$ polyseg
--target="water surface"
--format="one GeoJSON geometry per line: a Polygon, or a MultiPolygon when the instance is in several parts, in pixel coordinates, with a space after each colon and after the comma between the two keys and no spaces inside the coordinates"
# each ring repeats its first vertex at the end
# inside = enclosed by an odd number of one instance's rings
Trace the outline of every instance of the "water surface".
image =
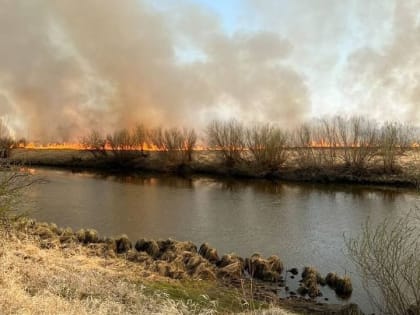
{"type": "MultiPolygon", "coordinates": [[[[343,234],[356,237],[367,217],[371,218],[372,223],[378,222],[385,217],[401,214],[420,203],[420,195],[414,191],[353,186],[276,183],[265,181],[246,181],[222,180],[200,177],[187,179],[178,177],[162,176],[114,176],[49,169],[35,169],[37,174],[46,178],[48,183],[35,186],[29,194],[35,211],[31,214],[39,220],[54,222],[61,226],[69,226],[73,228],[91,227],[108,236],[126,234],[133,240],[144,237],[153,238],[174,238],[180,240],[191,240],[198,245],[205,241],[216,247],[220,254],[234,252],[246,257],[256,252],[267,256],[275,254],[281,257],[287,268],[313,265],[324,275],[331,271],[349,274],[353,279],[354,292],[350,301],[357,303],[366,311],[372,311],[360,283],[360,278],[346,255],[343,234]]],[[[335,298],[333,292],[323,292],[331,301],[345,303],[335,298]]]]}

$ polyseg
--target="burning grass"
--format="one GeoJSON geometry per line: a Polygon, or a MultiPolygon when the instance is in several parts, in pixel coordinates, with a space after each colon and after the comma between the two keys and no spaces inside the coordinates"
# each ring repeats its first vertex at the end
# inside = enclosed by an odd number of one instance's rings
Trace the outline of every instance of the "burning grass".
{"type": "Polygon", "coordinates": [[[413,186],[420,187],[420,164],[419,131],[413,127],[396,122],[380,123],[360,117],[344,118],[339,116],[311,121],[292,131],[287,131],[273,124],[258,124],[247,126],[236,120],[211,122],[205,130],[206,136],[202,141],[211,147],[207,148],[197,144],[200,140],[193,129],[169,128],[147,128],[141,124],[131,130],[127,128],[115,131],[112,135],[105,136],[94,130],[77,144],[54,144],[44,147],[38,147],[28,144],[25,149],[15,145],[11,158],[20,162],[36,165],[101,168],[106,169],[123,169],[127,171],[141,170],[186,172],[248,177],[260,177],[304,181],[343,182],[413,186]]]}

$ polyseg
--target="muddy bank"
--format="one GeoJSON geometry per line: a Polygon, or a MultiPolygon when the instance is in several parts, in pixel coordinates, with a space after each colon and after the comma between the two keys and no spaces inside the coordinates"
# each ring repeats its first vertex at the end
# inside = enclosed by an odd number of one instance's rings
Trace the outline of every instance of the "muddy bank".
{"type": "Polygon", "coordinates": [[[224,177],[266,179],[299,182],[330,183],[336,183],[366,185],[373,185],[414,188],[420,188],[420,170],[416,157],[401,159],[401,167],[393,173],[384,173],[380,166],[372,166],[362,171],[350,169],[343,166],[337,166],[329,168],[301,168],[296,166],[293,161],[278,169],[265,169],[245,162],[230,166],[226,166],[215,151],[202,151],[194,152],[193,161],[186,163],[179,163],[168,161],[162,152],[150,152],[146,154],[129,156],[125,158],[116,158],[111,155],[100,157],[94,157],[89,151],[65,150],[16,149],[12,151],[11,161],[36,166],[46,166],[59,167],[82,170],[86,169],[113,172],[152,172],[185,175],[207,175],[224,177]]]}
{"type": "Polygon", "coordinates": [[[170,239],[162,240],[155,240],[141,239],[133,242],[125,236],[110,238],[100,236],[97,231],[90,229],[83,229],[75,232],[69,228],[59,228],[55,224],[39,223],[29,219],[22,219],[17,224],[18,234],[35,236],[40,241],[40,247],[46,250],[54,248],[58,248],[64,251],[81,246],[88,250],[89,255],[113,259],[123,259],[140,265],[149,273],[176,280],[200,280],[216,282],[226,287],[235,288],[244,292],[245,300],[255,300],[283,306],[291,310],[312,314],[362,314],[355,305],[347,305],[343,306],[324,303],[316,303],[313,299],[321,295],[321,287],[328,287],[344,298],[350,296],[352,292],[351,279],[331,273],[324,277],[313,267],[308,267],[303,269],[293,268],[286,270],[280,258],[275,256],[265,258],[258,254],[245,258],[232,254],[220,255],[217,250],[206,243],[198,246],[189,241],[183,242],[170,239]],[[289,278],[300,279],[298,288],[289,287],[289,278]]]}

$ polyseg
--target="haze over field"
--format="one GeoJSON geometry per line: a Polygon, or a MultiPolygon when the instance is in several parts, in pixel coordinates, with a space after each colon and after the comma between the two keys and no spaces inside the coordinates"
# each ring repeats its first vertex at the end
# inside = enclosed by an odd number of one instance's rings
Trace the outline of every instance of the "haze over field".
{"type": "Polygon", "coordinates": [[[150,124],[181,125],[202,128],[210,119],[235,117],[247,121],[273,121],[291,127],[304,120],[326,114],[355,114],[368,115],[380,120],[397,119],[420,125],[420,1],[375,0],[371,1],[356,0],[349,2],[329,0],[294,1],[290,0],[242,1],[178,0],[131,0],[123,1],[101,0],[80,1],[68,0],[0,0],[0,116],[15,136],[44,141],[69,141],[87,133],[92,127],[106,133],[116,128],[131,126],[140,121],[150,124]]]}

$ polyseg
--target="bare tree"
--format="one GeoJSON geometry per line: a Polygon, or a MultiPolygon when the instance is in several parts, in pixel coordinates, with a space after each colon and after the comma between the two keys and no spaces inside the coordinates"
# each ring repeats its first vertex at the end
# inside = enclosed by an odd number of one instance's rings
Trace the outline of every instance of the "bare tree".
{"type": "Polygon", "coordinates": [[[382,158],[383,162],[384,170],[388,172],[395,172],[397,169],[397,157],[405,153],[411,146],[413,139],[413,130],[410,126],[395,122],[386,122],[381,128],[379,144],[380,144],[380,154],[382,158]]]}
{"type": "Polygon", "coordinates": [[[164,131],[162,127],[159,127],[152,129],[149,134],[149,137],[151,142],[155,147],[156,149],[160,151],[164,151],[167,150],[165,143],[164,136],[164,131]]]}
{"type": "Polygon", "coordinates": [[[151,135],[151,140],[153,144],[156,148],[164,153],[168,160],[175,162],[180,162],[184,163],[188,161],[189,163],[192,159],[192,153],[197,140],[197,136],[194,129],[183,129],[175,128],[163,129],[160,127],[152,130],[151,135]]]}
{"type": "Polygon", "coordinates": [[[420,218],[418,214],[419,208],[405,216],[394,219],[386,219],[374,228],[369,221],[363,226],[361,237],[346,240],[346,244],[350,257],[355,263],[362,275],[365,288],[381,314],[405,314],[420,315],[420,218]],[[380,297],[374,294],[379,289],[380,297]]]}
{"type": "Polygon", "coordinates": [[[143,155],[144,153],[144,149],[148,144],[148,131],[144,125],[142,124],[139,124],[134,128],[132,136],[133,144],[136,149],[140,149],[141,154],[143,155]]]}
{"type": "Polygon", "coordinates": [[[2,161],[4,162],[0,162],[0,227],[7,228],[12,219],[17,216],[17,211],[21,209],[21,196],[25,189],[36,183],[42,182],[44,181],[40,178],[32,176],[30,172],[21,165],[18,165],[2,161]]]}
{"type": "Polygon", "coordinates": [[[133,156],[134,145],[135,141],[134,142],[133,137],[130,133],[128,129],[124,128],[116,131],[111,135],[107,135],[107,143],[110,147],[114,156],[120,159],[125,159],[133,156]]]}
{"type": "Polygon", "coordinates": [[[10,132],[3,119],[0,119],[0,158],[8,158],[15,143],[13,139],[10,135],[10,132]]]}
{"type": "Polygon", "coordinates": [[[206,131],[207,131],[208,142],[210,146],[212,146],[218,150],[220,150],[227,165],[232,166],[236,163],[242,159],[242,153],[245,149],[245,131],[243,125],[237,121],[233,119],[228,121],[212,121],[208,126],[206,131]]]}
{"type": "Polygon", "coordinates": [[[288,157],[287,142],[287,135],[280,128],[267,124],[254,125],[252,128],[246,128],[245,133],[245,143],[252,156],[254,162],[259,166],[272,169],[277,169],[285,163],[288,157]]]}
{"type": "Polygon", "coordinates": [[[323,161],[324,165],[328,167],[333,167],[337,163],[338,159],[338,151],[339,143],[337,125],[337,120],[333,118],[332,119],[324,118],[315,124],[317,139],[314,141],[321,144],[320,151],[323,161]]]}
{"type": "Polygon", "coordinates": [[[154,146],[159,150],[163,152],[168,153],[167,156],[169,156],[172,161],[175,157],[182,146],[182,135],[181,131],[177,128],[163,129],[161,126],[152,130],[151,135],[151,140],[154,146]]]}
{"type": "Polygon", "coordinates": [[[89,150],[95,158],[99,157],[103,157],[107,156],[106,147],[106,139],[96,130],[92,130],[89,134],[88,136],[82,138],[81,143],[84,149],[89,150]]]}
{"type": "Polygon", "coordinates": [[[376,122],[360,117],[352,117],[349,119],[345,119],[341,117],[336,117],[340,147],[342,152],[342,158],[346,166],[356,170],[361,170],[365,169],[370,161],[377,156],[378,152],[379,131],[376,122]]]}
{"type": "Polygon", "coordinates": [[[313,127],[308,123],[302,125],[297,129],[295,130],[294,137],[294,145],[297,155],[296,160],[299,166],[303,168],[318,168],[322,166],[323,158],[321,150],[317,148],[316,142],[318,139],[314,135],[313,127]]]}
{"type": "Polygon", "coordinates": [[[189,162],[193,161],[192,160],[192,154],[197,141],[197,135],[194,129],[188,129],[184,128],[183,131],[183,137],[184,141],[183,146],[184,157],[183,159],[189,162]]]}

